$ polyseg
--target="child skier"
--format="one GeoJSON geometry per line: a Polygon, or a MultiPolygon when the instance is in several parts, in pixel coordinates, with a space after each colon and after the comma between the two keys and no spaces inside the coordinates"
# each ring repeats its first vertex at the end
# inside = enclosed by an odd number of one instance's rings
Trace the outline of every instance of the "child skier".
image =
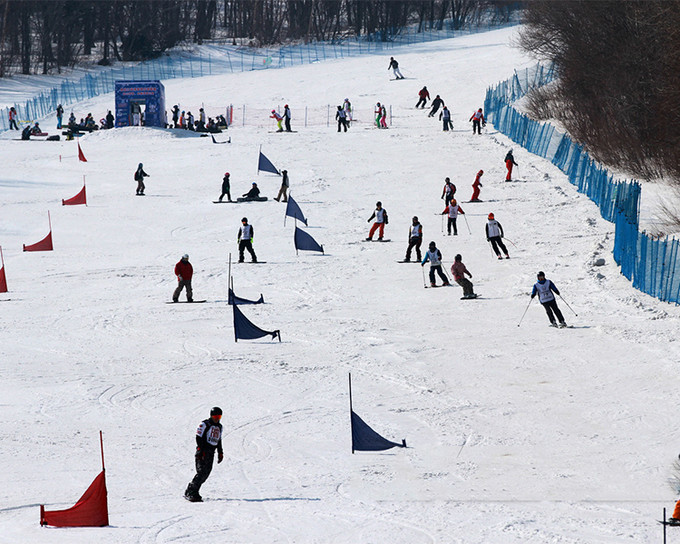
{"type": "Polygon", "coordinates": [[[452,199],[449,204],[441,214],[442,215],[448,214],[447,232],[450,237],[452,228],[453,226],[453,234],[457,236],[457,218],[458,214],[466,214],[462,209],[457,203],[456,199],[452,199]]]}
{"type": "Polygon", "coordinates": [[[476,298],[477,296],[473,290],[473,285],[465,276],[466,273],[471,279],[472,275],[467,269],[462,260],[462,256],[458,253],[455,258],[454,263],[451,268],[451,272],[455,281],[463,288],[463,298],[476,298]]]}
{"type": "Polygon", "coordinates": [[[534,285],[531,296],[531,300],[538,294],[540,303],[543,305],[550,321],[550,326],[556,327],[558,326],[553,315],[553,311],[559,322],[559,327],[563,328],[567,326],[562,314],[557,305],[553,292],[558,295],[560,294],[558,290],[551,280],[546,279],[544,272],[539,271],[537,275],[537,281],[534,285]]]}
{"type": "Polygon", "coordinates": [[[481,181],[481,177],[484,173],[483,169],[479,171],[476,176],[475,180],[472,185],[473,189],[473,193],[470,202],[479,202],[480,189],[482,186],[481,181]]]}
{"type": "Polygon", "coordinates": [[[372,241],[372,237],[377,229],[379,236],[378,241],[383,241],[384,229],[385,226],[388,222],[388,218],[386,210],[382,206],[382,204],[379,200],[376,204],[376,209],[368,220],[369,224],[375,218],[375,222],[369,231],[369,235],[366,239],[366,241],[372,241]]]}
{"type": "Polygon", "coordinates": [[[283,128],[282,124],[283,120],[283,116],[282,116],[275,111],[277,110],[271,110],[271,113],[270,118],[275,119],[277,123],[277,131],[275,132],[283,132],[283,128]]]}
{"type": "Polygon", "coordinates": [[[430,267],[429,276],[431,284],[431,287],[437,287],[435,279],[435,272],[439,275],[442,280],[444,286],[450,285],[449,281],[442,269],[442,255],[440,251],[436,246],[435,241],[430,241],[429,248],[420,265],[424,267],[426,262],[430,261],[430,267]]]}
{"type": "Polygon", "coordinates": [[[502,260],[501,249],[505,255],[506,259],[510,259],[507,249],[502,240],[503,234],[503,229],[501,224],[497,221],[496,221],[493,213],[488,213],[488,221],[486,227],[486,241],[491,243],[494,252],[499,260],[502,260]]]}

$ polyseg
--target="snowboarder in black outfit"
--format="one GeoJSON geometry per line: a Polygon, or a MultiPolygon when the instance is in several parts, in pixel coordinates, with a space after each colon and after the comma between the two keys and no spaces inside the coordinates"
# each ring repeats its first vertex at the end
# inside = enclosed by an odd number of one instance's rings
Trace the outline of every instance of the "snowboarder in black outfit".
{"type": "Polygon", "coordinates": [[[537,275],[537,282],[534,284],[531,296],[532,300],[538,293],[539,300],[544,307],[550,321],[550,325],[554,327],[558,326],[555,320],[555,315],[559,323],[559,327],[563,328],[567,326],[562,314],[557,305],[555,297],[553,293],[560,295],[559,291],[551,280],[546,279],[544,272],[539,271],[537,275]]]}
{"type": "Polygon", "coordinates": [[[347,132],[348,125],[347,120],[347,113],[340,104],[337,108],[336,116],[335,117],[338,122],[338,127],[337,131],[341,133],[341,128],[344,127],[344,132],[347,132]]]}
{"type": "Polygon", "coordinates": [[[136,192],[136,195],[142,196],[144,195],[145,185],[143,181],[144,177],[150,177],[143,169],[143,164],[139,163],[137,171],[135,173],[134,178],[138,184],[136,192]]]}
{"type": "Polygon", "coordinates": [[[255,182],[252,183],[252,188],[246,193],[241,196],[249,200],[253,200],[259,198],[260,194],[260,191],[255,182]]]}
{"type": "Polygon", "coordinates": [[[219,202],[222,202],[222,200],[225,195],[228,197],[228,202],[232,202],[230,194],[230,175],[227,171],[224,175],[222,185],[222,192],[219,198],[219,202]]]}
{"type": "Polygon", "coordinates": [[[288,132],[292,132],[291,127],[291,111],[288,105],[289,104],[285,104],[284,109],[284,114],[283,114],[285,125],[285,131],[288,132]]]}
{"type": "Polygon", "coordinates": [[[244,263],[244,250],[248,250],[251,256],[251,261],[256,264],[257,258],[252,245],[254,234],[253,226],[248,224],[248,219],[244,216],[242,219],[242,225],[239,229],[238,233],[239,263],[244,263]]]}
{"type": "Polygon", "coordinates": [[[505,255],[506,259],[509,259],[509,255],[507,249],[502,240],[503,235],[503,230],[502,226],[495,218],[493,213],[488,213],[488,221],[486,227],[486,241],[491,243],[494,252],[497,256],[499,260],[502,260],[501,249],[505,255]]]}
{"type": "Polygon", "coordinates": [[[215,450],[217,450],[218,456],[218,464],[222,462],[224,457],[222,445],[222,426],[220,422],[223,411],[218,407],[213,407],[210,412],[210,418],[202,421],[199,426],[196,433],[196,441],[197,445],[195,455],[196,475],[188,485],[185,494],[185,498],[192,502],[201,502],[202,498],[199,493],[200,488],[210,475],[213,466],[215,450]]]}
{"type": "Polygon", "coordinates": [[[410,262],[412,249],[415,249],[418,262],[422,260],[421,250],[420,248],[422,243],[423,237],[422,225],[420,223],[417,216],[412,217],[412,223],[409,234],[409,241],[404,261],[410,262]]]}
{"type": "Polygon", "coordinates": [[[431,105],[431,109],[428,115],[428,117],[434,117],[436,113],[439,109],[444,103],[442,99],[441,100],[440,95],[436,95],[435,99],[432,101],[431,105]]]}
{"type": "Polygon", "coordinates": [[[393,58],[395,57],[391,57],[390,62],[388,69],[388,72],[391,68],[392,69],[394,73],[396,79],[404,79],[404,76],[400,73],[398,62],[393,58]]]}
{"type": "Polygon", "coordinates": [[[448,278],[444,273],[442,269],[442,255],[435,242],[431,241],[429,245],[429,249],[426,253],[420,265],[424,267],[426,262],[430,261],[430,267],[429,276],[431,284],[431,287],[436,287],[435,272],[439,275],[443,282],[443,286],[447,286],[450,285],[448,278]]]}
{"type": "Polygon", "coordinates": [[[282,181],[280,189],[275,200],[279,201],[282,199],[283,202],[287,202],[287,193],[289,186],[289,179],[287,170],[283,169],[281,173],[282,175],[282,181]]]}

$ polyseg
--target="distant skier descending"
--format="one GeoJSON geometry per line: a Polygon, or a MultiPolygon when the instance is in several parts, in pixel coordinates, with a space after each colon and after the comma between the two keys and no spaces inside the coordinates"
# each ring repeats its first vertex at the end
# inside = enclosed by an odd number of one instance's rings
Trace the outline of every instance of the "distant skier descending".
{"type": "Polygon", "coordinates": [[[457,218],[458,214],[466,214],[462,209],[457,203],[456,199],[451,199],[449,204],[441,214],[442,215],[448,215],[447,228],[447,234],[450,236],[452,233],[453,228],[453,234],[457,236],[457,218]]]}
{"type": "Polygon", "coordinates": [[[404,77],[399,69],[399,65],[397,61],[392,57],[391,56],[390,63],[388,68],[388,72],[391,68],[392,69],[396,79],[404,79],[404,77]]]}
{"type": "Polygon", "coordinates": [[[484,170],[479,170],[472,185],[473,191],[472,196],[469,202],[479,202],[480,189],[483,185],[481,183],[481,178],[484,173],[484,170]]]}
{"type": "Polygon", "coordinates": [[[485,228],[486,230],[486,241],[491,243],[494,252],[499,260],[502,260],[501,251],[504,253],[506,258],[510,258],[506,247],[502,240],[504,234],[502,226],[495,218],[494,213],[488,213],[488,221],[485,228]]]}
{"type": "Polygon", "coordinates": [[[409,241],[404,261],[410,263],[412,250],[415,248],[417,258],[418,262],[422,260],[421,249],[420,250],[423,238],[423,232],[421,223],[419,221],[417,216],[412,217],[412,223],[409,234],[409,241]]]}
{"type": "Polygon", "coordinates": [[[415,106],[415,108],[419,108],[424,109],[428,100],[430,99],[429,91],[428,91],[426,86],[424,86],[419,92],[419,100],[415,106]]]}
{"type": "Polygon", "coordinates": [[[436,95],[435,99],[432,101],[431,105],[431,109],[428,115],[428,117],[434,117],[439,108],[444,105],[444,101],[440,98],[440,95],[436,95]]]}
{"type": "Polygon", "coordinates": [[[453,129],[453,124],[451,120],[451,116],[450,112],[446,105],[440,113],[439,119],[443,122],[443,131],[448,131],[453,129]]]}
{"type": "Polygon", "coordinates": [[[506,180],[504,181],[512,181],[512,174],[513,166],[517,166],[519,165],[515,162],[512,149],[510,149],[506,155],[504,159],[507,171],[506,180]]]}
{"type": "Polygon", "coordinates": [[[435,242],[431,241],[429,245],[429,248],[424,257],[420,265],[424,267],[426,262],[430,261],[430,267],[429,276],[431,287],[436,287],[435,271],[439,275],[442,280],[444,286],[450,285],[448,278],[444,273],[442,269],[442,255],[435,242]]]}
{"type": "Polygon", "coordinates": [[[537,274],[537,282],[534,284],[531,296],[531,300],[537,295],[547,314],[550,321],[550,325],[554,327],[558,326],[555,320],[555,316],[559,322],[559,328],[565,328],[567,325],[560,310],[557,305],[554,293],[559,296],[560,292],[551,280],[546,279],[544,272],[540,271],[537,274]]]}
{"type": "Polygon", "coordinates": [[[451,181],[449,177],[445,177],[445,184],[443,189],[441,198],[445,200],[445,205],[448,206],[451,200],[454,196],[456,192],[456,186],[451,181]]]}

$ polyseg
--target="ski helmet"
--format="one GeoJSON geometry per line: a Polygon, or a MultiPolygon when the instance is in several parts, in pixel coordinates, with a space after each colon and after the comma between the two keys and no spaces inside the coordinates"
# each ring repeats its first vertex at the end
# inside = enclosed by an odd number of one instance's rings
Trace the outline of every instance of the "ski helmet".
{"type": "Polygon", "coordinates": [[[189,255],[188,254],[184,254],[182,257],[182,259],[187,260],[189,259],[189,255]]]}
{"type": "Polygon", "coordinates": [[[480,172],[479,170],[478,175],[483,175],[484,173],[484,171],[480,169],[480,172]]]}
{"type": "Polygon", "coordinates": [[[221,416],[223,413],[221,408],[217,407],[213,407],[210,412],[211,417],[212,416],[217,415],[221,416]]]}
{"type": "Polygon", "coordinates": [[[417,216],[413,216],[412,220],[415,222],[418,222],[418,218],[417,216]]]}
{"type": "Polygon", "coordinates": [[[451,202],[452,205],[456,205],[457,203],[456,199],[452,199],[451,202]]]}
{"type": "Polygon", "coordinates": [[[276,113],[276,110],[271,110],[271,113],[276,113]]]}
{"type": "Polygon", "coordinates": [[[224,176],[225,175],[227,178],[228,176],[229,178],[230,174],[229,172],[225,172],[224,176]]]}
{"type": "Polygon", "coordinates": [[[539,271],[537,274],[537,277],[545,277],[545,273],[543,271],[539,271]]]}
{"type": "Polygon", "coordinates": [[[457,261],[459,262],[462,261],[462,256],[460,254],[456,254],[454,258],[456,262],[457,261]]]}
{"type": "Polygon", "coordinates": [[[495,219],[494,218],[494,214],[493,213],[489,213],[488,215],[488,219],[491,220],[495,219]]]}
{"type": "Polygon", "coordinates": [[[244,222],[246,222],[247,224],[248,220],[246,217],[243,217],[241,221],[244,222]]]}
{"type": "Polygon", "coordinates": [[[382,205],[381,201],[378,201],[376,204],[377,207],[381,207],[382,205]]]}
{"type": "Polygon", "coordinates": [[[436,243],[433,241],[432,240],[429,244],[429,248],[432,249],[436,247],[436,243]]]}

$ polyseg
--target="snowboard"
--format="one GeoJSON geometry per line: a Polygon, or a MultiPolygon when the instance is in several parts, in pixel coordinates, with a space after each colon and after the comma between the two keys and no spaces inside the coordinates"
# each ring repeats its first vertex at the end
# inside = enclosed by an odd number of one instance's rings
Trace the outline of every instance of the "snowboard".
{"type": "Polygon", "coordinates": [[[171,304],[186,303],[190,304],[195,303],[203,303],[208,302],[205,300],[194,300],[190,302],[188,301],[180,301],[174,302],[176,301],[169,301],[165,303],[167,304],[171,304]]]}
{"type": "Polygon", "coordinates": [[[477,294],[474,295],[476,296],[470,297],[461,297],[461,300],[471,300],[479,298],[481,298],[481,295],[477,294]]]}
{"type": "Polygon", "coordinates": [[[294,130],[288,131],[284,131],[286,130],[281,131],[275,130],[277,131],[267,131],[270,133],[296,133],[299,131],[294,130]]]}
{"type": "Polygon", "coordinates": [[[411,263],[420,264],[420,260],[398,260],[397,263],[411,263]]]}
{"type": "Polygon", "coordinates": [[[442,284],[444,285],[433,285],[435,286],[428,285],[424,285],[425,288],[432,288],[449,287],[453,287],[453,285],[451,284],[446,284],[448,285],[442,284]]]}
{"type": "Polygon", "coordinates": [[[142,192],[142,194],[137,193],[139,194],[134,195],[137,196],[145,196],[142,192]]]}
{"type": "Polygon", "coordinates": [[[203,500],[202,499],[194,498],[189,497],[185,495],[183,495],[184,499],[190,502],[203,502],[203,500]]]}
{"type": "Polygon", "coordinates": [[[264,261],[254,261],[256,262],[250,261],[239,261],[239,264],[265,264],[268,262],[264,261]]]}
{"type": "Polygon", "coordinates": [[[263,202],[268,200],[268,197],[247,198],[243,197],[238,197],[236,201],[237,202],[263,202]]]}
{"type": "Polygon", "coordinates": [[[391,242],[391,239],[375,240],[366,240],[365,238],[364,242],[380,242],[384,243],[387,242],[391,242]]]}
{"type": "Polygon", "coordinates": [[[234,201],[212,201],[213,203],[218,204],[234,204],[238,202],[234,201]]]}

